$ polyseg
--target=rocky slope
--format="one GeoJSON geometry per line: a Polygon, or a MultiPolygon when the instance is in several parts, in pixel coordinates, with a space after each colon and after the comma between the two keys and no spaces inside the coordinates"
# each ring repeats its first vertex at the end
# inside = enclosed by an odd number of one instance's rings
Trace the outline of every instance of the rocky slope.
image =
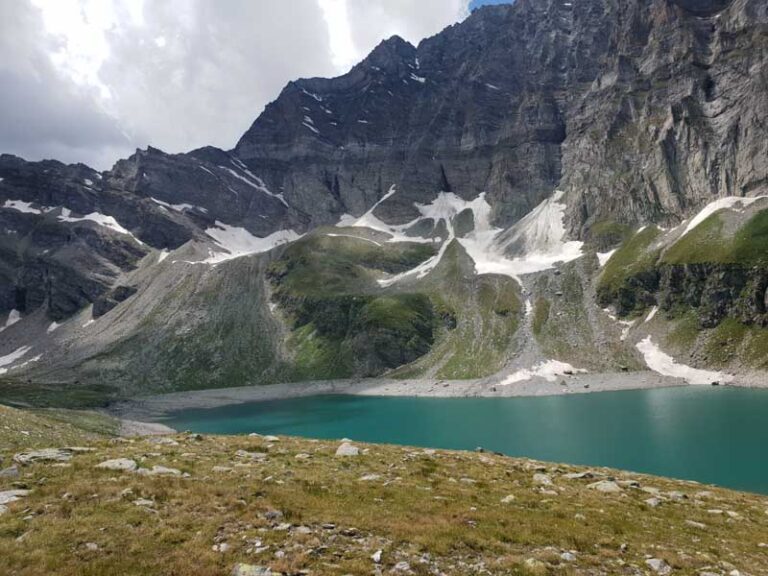
{"type": "Polygon", "coordinates": [[[72,435],[71,426],[0,406],[0,550],[3,572],[20,576],[44,573],[61,575],[91,573],[208,575],[347,574],[626,574],[755,575],[768,573],[765,536],[768,531],[768,499],[698,484],[609,470],[551,464],[487,453],[472,453],[266,436],[217,437],[188,434],[132,439],[72,435]]]}
{"type": "Polygon", "coordinates": [[[658,369],[659,345],[692,365],[725,372],[697,372],[696,381],[725,380],[767,368],[765,206],[768,178],[765,118],[768,114],[768,8],[761,0],[582,0],[519,0],[514,4],[484,8],[415,47],[396,37],[386,40],[346,75],[332,79],[303,79],[290,83],[229,152],[209,147],[173,156],[149,147],[100,174],[86,167],[0,156],[0,388],[10,397],[87,403],[138,392],[389,374],[399,377],[495,378],[494,382],[555,360],[588,370],[658,369]]]}

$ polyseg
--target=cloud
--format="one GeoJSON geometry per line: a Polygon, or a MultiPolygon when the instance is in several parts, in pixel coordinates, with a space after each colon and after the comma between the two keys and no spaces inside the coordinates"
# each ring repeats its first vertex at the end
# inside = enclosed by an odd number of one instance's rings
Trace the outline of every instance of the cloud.
{"type": "Polygon", "coordinates": [[[56,157],[66,161],[80,160],[103,169],[135,148],[150,145],[175,153],[210,144],[229,149],[288,81],[301,77],[340,75],[383,39],[397,33],[414,44],[466,15],[468,0],[366,0],[296,0],[275,2],[243,0],[0,0],[0,118],[0,149],[33,158],[56,157]]]}
{"type": "Polygon", "coordinates": [[[0,84],[3,88],[0,92],[0,152],[12,152],[31,159],[54,158],[69,162],[87,159],[98,163],[129,151],[130,143],[119,127],[118,122],[100,107],[98,93],[90,87],[77,85],[60,75],[54,67],[49,54],[57,49],[56,43],[39,41],[45,37],[40,13],[28,4],[11,0],[0,0],[0,84]]]}

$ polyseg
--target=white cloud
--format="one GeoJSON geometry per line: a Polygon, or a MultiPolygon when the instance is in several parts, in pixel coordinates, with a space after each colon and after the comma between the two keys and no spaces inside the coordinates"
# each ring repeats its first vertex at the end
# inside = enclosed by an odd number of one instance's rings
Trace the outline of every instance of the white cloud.
{"type": "Polygon", "coordinates": [[[275,98],[288,81],[301,77],[339,75],[365,56],[379,41],[396,33],[413,43],[466,16],[468,0],[371,0],[364,2],[345,0],[297,0],[274,2],[239,0],[0,0],[0,76],[5,94],[0,95],[0,152],[16,153],[30,158],[57,157],[66,161],[80,160],[103,169],[133,148],[149,144],[174,153],[210,144],[229,149],[269,102],[275,98]]]}

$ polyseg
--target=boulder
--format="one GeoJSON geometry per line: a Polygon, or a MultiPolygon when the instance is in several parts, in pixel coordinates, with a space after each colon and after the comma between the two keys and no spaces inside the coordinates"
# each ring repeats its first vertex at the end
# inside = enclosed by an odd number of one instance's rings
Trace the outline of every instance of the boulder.
{"type": "Polygon", "coordinates": [[[588,485],[589,488],[603,493],[620,493],[622,489],[616,482],[608,480],[604,480],[602,481],[596,482],[588,485]]]}
{"type": "Polygon", "coordinates": [[[124,458],[119,458],[115,459],[112,459],[102,462],[95,467],[97,468],[118,471],[127,471],[131,472],[136,470],[138,466],[135,460],[124,458]]]}
{"type": "Polygon", "coordinates": [[[360,452],[357,447],[347,442],[340,444],[335,453],[335,456],[340,457],[354,456],[358,456],[360,452]]]}
{"type": "Polygon", "coordinates": [[[31,492],[28,490],[17,489],[13,490],[9,490],[0,492],[0,505],[11,503],[16,501],[23,497],[27,496],[31,492]]]}
{"type": "Polygon", "coordinates": [[[26,465],[38,462],[65,462],[70,460],[73,454],[72,450],[65,448],[48,448],[18,453],[14,455],[13,459],[17,464],[26,465]]]}
{"type": "Polygon", "coordinates": [[[656,573],[663,576],[670,574],[672,570],[668,563],[662,559],[652,558],[645,561],[645,564],[652,570],[656,573]]]}

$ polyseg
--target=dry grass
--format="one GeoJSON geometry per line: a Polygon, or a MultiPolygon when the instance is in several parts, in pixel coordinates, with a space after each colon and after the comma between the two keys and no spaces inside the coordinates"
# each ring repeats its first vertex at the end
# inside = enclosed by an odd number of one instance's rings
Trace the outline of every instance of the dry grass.
{"type": "MultiPolygon", "coordinates": [[[[581,469],[486,454],[368,445],[358,457],[334,457],[338,443],[284,437],[272,442],[260,437],[175,436],[172,444],[152,440],[90,440],[96,451],[74,456],[67,467],[40,463],[22,468],[18,478],[0,478],[0,491],[23,486],[33,491],[27,497],[8,505],[9,511],[0,517],[0,574],[125,575],[133,574],[228,575],[237,562],[261,565],[286,574],[371,574],[376,567],[370,555],[381,548],[384,573],[405,560],[414,574],[644,574],[647,555],[668,560],[676,574],[696,574],[704,570],[726,574],[735,567],[745,574],[768,574],[768,549],[759,545],[768,541],[768,498],[651,477],[600,469],[601,474],[640,481],[640,488],[625,487],[619,494],[604,494],[589,488],[590,479],[566,479],[563,474],[581,469]],[[189,477],[156,477],[93,468],[100,461],[118,457],[134,458],[144,468],[161,465],[179,469],[189,477]],[[654,509],[643,502],[652,495],[640,489],[654,487],[661,491],[664,502],[654,509]],[[267,453],[263,462],[235,455],[238,450],[267,453]],[[543,487],[532,480],[535,473],[546,473],[555,485],[543,487]],[[573,551],[576,561],[562,560],[563,551],[573,551]],[[148,507],[134,504],[139,498],[153,501],[148,507]],[[213,550],[214,544],[227,543],[226,552],[213,550]],[[359,480],[372,473],[379,476],[373,480],[359,480]],[[278,510],[283,516],[273,518],[268,512],[278,510]],[[692,526],[688,521],[704,523],[706,528],[692,526]],[[673,490],[687,496],[674,500],[673,490]],[[501,503],[510,494],[515,500],[501,503]]],[[[3,443],[0,451],[6,460],[14,453],[3,443]]],[[[0,411],[0,430],[9,415],[0,411]]]]}

